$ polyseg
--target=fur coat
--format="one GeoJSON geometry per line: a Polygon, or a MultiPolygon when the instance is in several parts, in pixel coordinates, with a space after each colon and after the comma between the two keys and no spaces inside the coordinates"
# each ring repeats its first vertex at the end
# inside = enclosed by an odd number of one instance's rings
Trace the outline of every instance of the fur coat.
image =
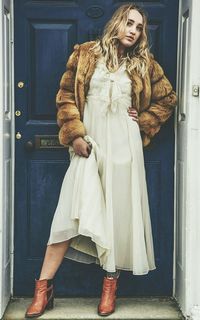
{"type": "MultiPolygon", "coordinates": [[[[61,145],[68,146],[76,137],[84,137],[87,133],[82,121],[83,117],[85,100],[89,88],[90,80],[95,69],[95,65],[98,58],[90,48],[95,44],[95,41],[90,41],[82,44],[75,44],[73,53],[71,54],[67,63],[67,68],[62,77],[60,83],[60,88],[56,96],[57,116],[57,123],[60,128],[59,133],[59,139],[61,145]]],[[[148,145],[153,137],[160,129],[162,124],[170,117],[173,112],[177,102],[177,97],[170,82],[166,77],[161,66],[155,60],[151,54],[149,69],[144,78],[141,77],[134,72],[129,75],[132,82],[132,106],[137,109],[139,119],[138,123],[144,147],[148,145]]]]}

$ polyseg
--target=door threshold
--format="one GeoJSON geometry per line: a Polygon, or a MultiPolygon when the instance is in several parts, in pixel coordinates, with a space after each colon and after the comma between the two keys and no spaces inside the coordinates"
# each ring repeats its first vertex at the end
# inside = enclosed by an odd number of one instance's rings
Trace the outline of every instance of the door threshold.
{"type": "MultiPolygon", "coordinates": [[[[138,298],[128,297],[122,297],[116,299],[116,307],[115,312],[107,317],[106,318],[113,319],[129,320],[138,319],[148,320],[152,319],[159,320],[173,320],[184,319],[175,300],[169,297],[142,297],[138,298]]],[[[71,320],[92,320],[105,318],[101,316],[97,315],[97,308],[100,298],[54,298],[54,308],[51,310],[46,310],[43,315],[39,317],[39,319],[64,320],[66,319],[71,320]]],[[[24,316],[26,310],[33,298],[12,298],[3,317],[4,320],[18,320],[25,319],[24,316]]]]}

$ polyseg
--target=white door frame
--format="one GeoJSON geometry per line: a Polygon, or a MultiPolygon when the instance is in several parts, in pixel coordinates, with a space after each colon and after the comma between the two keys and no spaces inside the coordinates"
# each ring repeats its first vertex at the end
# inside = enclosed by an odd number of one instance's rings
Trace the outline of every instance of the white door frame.
{"type": "Polygon", "coordinates": [[[14,225],[13,221],[14,211],[14,145],[14,94],[13,90],[14,86],[13,77],[13,26],[13,11],[12,0],[4,0],[0,2],[0,63],[1,67],[0,74],[0,150],[0,198],[0,273],[0,318],[2,317],[12,292],[12,287],[13,283],[12,279],[13,269],[13,233],[14,225]]]}
{"type": "Polygon", "coordinates": [[[182,94],[179,98],[179,107],[185,116],[185,120],[182,121],[179,113],[176,124],[176,132],[178,136],[176,140],[176,188],[175,199],[177,200],[176,209],[176,236],[175,267],[176,271],[175,276],[175,280],[174,295],[179,303],[184,315],[189,319],[200,320],[200,244],[200,171],[199,167],[200,163],[200,100],[199,96],[194,96],[195,92],[192,91],[194,85],[200,86],[200,42],[199,38],[200,22],[199,16],[200,10],[200,0],[180,0],[179,13],[179,31],[178,54],[178,63],[179,61],[179,50],[182,46],[181,39],[181,34],[182,26],[185,25],[186,43],[184,51],[187,63],[185,67],[185,73],[179,67],[177,71],[177,93],[179,90],[180,79],[184,80],[182,94]]]}
{"type": "MultiPolygon", "coordinates": [[[[183,313],[188,319],[195,320],[200,320],[200,275],[198,272],[200,269],[200,250],[198,250],[198,244],[200,244],[200,201],[198,197],[200,193],[200,171],[199,167],[200,161],[200,152],[198,148],[200,145],[200,118],[200,105],[199,98],[190,96],[190,111],[188,120],[187,137],[187,162],[191,166],[186,168],[184,173],[186,178],[185,182],[186,188],[185,207],[186,217],[185,224],[177,220],[177,193],[178,189],[177,160],[177,146],[179,142],[177,139],[177,117],[175,117],[175,137],[176,141],[175,160],[175,195],[174,199],[175,205],[175,220],[174,253],[174,280],[173,295],[177,300],[183,313]],[[184,245],[182,249],[185,254],[185,258],[183,262],[184,274],[182,278],[177,271],[176,265],[178,256],[183,253],[178,252],[177,244],[178,230],[182,230],[182,235],[184,239],[183,243],[184,245]],[[176,227],[179,223],[180,229],[176,227]]],[[[200,1],[198,0],[180,0],[180,5],[185,1],[192,2],[195,9],[191,14],[192,26],[191,47],[190,45],[191,54],[189,85],[190,90],[193,84],[200,84],[200,74],[197,75],[197,69],[200,70],[200,61],[198,58],[200,51],[199,45],[197,45],[200,27],[200,20],[197,13],[200,12],[200,1]]],[[[14,245],[13,241],[14,217],[14,205],[12,208],[12,219],[10,245],[11,271],[10,281],[11,285],[11,297],[13,294],[13,259],[14,245]]],[[[12,126],[13,130],[12,143],[12,157],[15,158],[15,152],[14,147],[15,143],[14,88],[14,77],[12,73],[12,126]]],[[[3,142],[2,135],[0,135],[0,190],[4,187],[3,175],[3,142]]],[[[3,62],[3,51],[2,46],[3,40],[2,19],[2,2],[0,8],[0,61],[3,62]]],[[[2,226],[3,208],[1,204],[0,209],[0,256],[2,256],[3,248],[3,242],[1,224],[2,226]]],[[[0,101],[2,106],[3,100],[3,75],[0,71],[0,101]]],[[[10,0],[10,13],[12,25],[14,20],[13,7],[14,0],[10,0]]],[[[3,133],[3,116],[2,112],[3,108],[0,108],[0,133],[3,133]]],[[[0,317],[2,316],[5,308],[5,302],[0,309],[0,317]]],[[[12,66],[12,70],[14,70],[13,48],[12,50],[12,57],[10,62],[12,66]]],[[[0,301],[2,301],[2,293],[0,290],[0,301]]],[[[14,177],[14,160],[12,168],[14,177]]],[[[0,266],[0,277],[2,277],[2,271],[0,266]]],[[[13,194],[13,204],[14,202],[14,191],[13,194]]],[[[9,2],[9,0],[4,0],[4,2],[9,2]]]]}

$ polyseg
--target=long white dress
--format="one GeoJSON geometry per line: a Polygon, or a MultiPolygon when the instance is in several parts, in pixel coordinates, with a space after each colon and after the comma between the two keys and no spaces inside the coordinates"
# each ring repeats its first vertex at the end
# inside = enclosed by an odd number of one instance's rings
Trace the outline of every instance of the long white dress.
{"type": "Polygon", "coordinates": [[[86,98],[83,122],[87,132],[85,140],[92,143],[92,151],[88,159],[74,154],[73,148],[69,147],[71,162],[64,178],[57,207],[52,223],[48,244],[59,242],[72,238],[71,244],[65,255],[66,258],[85,263],[98,263],[106,271],[113,272],[117,269],[131,271],[135,275],[143,275],[156,268],[155,264],[152,234],[144,162],[142,140],[138,123],[132,120],[126,111],[131,104],[131,81],[126,70],[125,61],[116,72],[109,72],[102,57],[98,61],[90,82],[90,87],[86,98]]]}

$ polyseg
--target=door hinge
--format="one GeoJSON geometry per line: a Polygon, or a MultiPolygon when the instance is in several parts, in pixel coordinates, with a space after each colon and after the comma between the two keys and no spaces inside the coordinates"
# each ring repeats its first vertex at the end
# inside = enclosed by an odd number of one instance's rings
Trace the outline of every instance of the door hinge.
{"type": "Polygon", "coordinates": [[[193,85],[192,88],[192,95],[196,97],[200,96],[199,95],[199,85],[193,85]]]}

